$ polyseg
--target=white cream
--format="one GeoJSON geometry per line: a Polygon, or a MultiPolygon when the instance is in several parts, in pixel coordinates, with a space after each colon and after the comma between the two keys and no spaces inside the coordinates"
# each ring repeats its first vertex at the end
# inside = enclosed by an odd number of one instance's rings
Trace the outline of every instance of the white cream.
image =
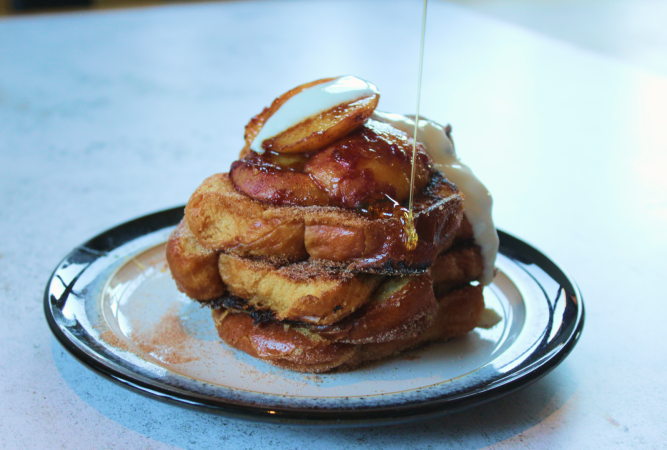
{"type": "MultiPolygon", "coordinates": [[[[429,120],[419,119],[418,140],[423,144],[439,170],[460,189],[464,197],[464,214],[472,226],[476,243],[480,246],[484,264],[484,270],[479,283],[487,286],[492,282],[494,275],[494,266],[499,244],[498,236],[491,216],[492,204],[492,198],[488,190],[475,176],[468,166],[461,163],[457,156],[452,142],[447,136],[443,127],[429,120]]],[[[371,118],[380,121],[387,123],[413,136],[415,123],[413,119],[402,115],[380,112],[376,111],[371,118]]]]}
{"type": "Polygon", "coordinates": [[[333,108],[339,105],[351,102],[374,95],[379,93],[378,89],[372,84],[354,76],[344,76],[326,83],[319,84],[304,90],[287,100],[266,122],[252,143],[250,148],[257,153],[265,153],[262,144],[265,140],[270,139],[311,117],[333,108]]]}

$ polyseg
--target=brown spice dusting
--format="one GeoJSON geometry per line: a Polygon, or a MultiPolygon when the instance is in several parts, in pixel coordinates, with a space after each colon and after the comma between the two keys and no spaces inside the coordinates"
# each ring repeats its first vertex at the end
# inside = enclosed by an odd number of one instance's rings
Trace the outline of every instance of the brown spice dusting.
{"type": "Polygon", "coordinates": [[[156,326],[147,332],[141,332],[132,335],[133,340],[141,351],[151,355],[169,364],[181,364],[191,362],[197,360],[187,348],[187,341],[190,339],[183,329],[177,312],[167,312],[156,326]]]}
{"type": "Polygon", "coordinates": [[[319,384],[323,382],[324,380],[322,377],[316,374],[306,374],[305,373],[304,378],[316,384],[319,384]]]}
{"type": "Polygon", "coordinates": [[[100,334],[100,339],[111,346],[118,349],[125,351],[129,351],[127,344],[114,333],[110,330],[107,330],[100,334]]]}

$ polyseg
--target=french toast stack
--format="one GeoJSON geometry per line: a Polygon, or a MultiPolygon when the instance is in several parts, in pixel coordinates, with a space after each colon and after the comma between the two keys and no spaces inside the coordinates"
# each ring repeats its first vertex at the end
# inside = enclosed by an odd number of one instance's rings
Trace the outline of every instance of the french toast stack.
{"type": "Polygon", "coordinates": [[[263,142],[263,152],[254,151],[253,142],[269,119],[293,97],[310,88],[337,79],[328,79],[302,85],[278,98],[246,126],[246,145],[228,173],[212,175],[191,196],[185,210],[185,217],[169,239],[166,257],[179,290],[210,307],[219,336],[229,345],[279,367],[302,372],[321,372],[351,369],[365,362],[384,358],[431,341],[442,340],[468,333],[476,326],[484,309],[482,286],[477,282],[485,266],[470,223],[464,218],[461,191],[434,168],[431,159],[420,143],[416,147],[413,220],[418,239],[414,248],[406,241],[406,206],[410,192],[413,140],[408,134],[372,117],[380,94],[368,95],[326,110],[263,142]]]}

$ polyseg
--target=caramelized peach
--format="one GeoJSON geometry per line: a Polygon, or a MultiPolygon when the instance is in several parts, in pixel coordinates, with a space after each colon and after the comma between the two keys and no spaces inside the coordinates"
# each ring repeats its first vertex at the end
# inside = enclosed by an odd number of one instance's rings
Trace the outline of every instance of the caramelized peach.
{"type": "Polygon", "coordinates": [[[244,135],[245,145],[241,152],[239,158],[242,158],[246,156],[250,153],[250,147],[255,138],[259,133],[268,118],[274,114],[284,103],[295,95],[307,89],[316,85],[329,82],[335,79],[335,77],[331,78],[326,78],[303,84],[294,88],[275,99],[270,106],[265,108],[261,113],[252,118],[246,126],[244,135]]]}
{"type": "Polygon", "coordinates": [[[292,127],[272,138],[264,141],[261,145],[265,150],[271,150],[281,153],[295,153],[310,152],[318,150],[345,136],[359,127],[372,115],[379,102],[379,94],[370,97],[362,98],[352,102],[340,105],[308,119],[292,127]]]}
{"type": "Polygon", "coordinates": [[[324,206],[330,204],[329,196],[306,174],[293,171],[283,170],[250,160],[242,160],[233,163],[230,174],[235,187],[244,194],[254,199],[280,206],[288,205],[295,206],[308,206],[315,205],[324,206]]]}
{"type": "MultiPolygon", "coordinates": [[[[333,200],[348,208],[355,208],[360,206],[364,200],[371,196],[387,195],[399,203],[408,199],[410,188],[411,162],[413,147],[413,139],[405,133],[387,124],[369,119],[363,127],[314,155],[305,165],[304,170],[333,200]]],[[[414,192],[420,192],[428,182],[430,175],[430,160],[421,144],[417,144],[417,156],[415,162],[415,179],[414,192]]]]}
{"type": "MultiPolygon", "coordinates": [[[[372,115],[378,104],[380,95],[371,84],[372,90],[363,92],[362,97],[346,102],[314,115],[287,129],[274,136],[259,137],[264,141],[255,143],[254,150],[259,151],[259,146],[264,150],[271,150],[278,153],[299,153],[316,151],[343,137],[362,125],[372,115]]],[[[336,80],[336,78],[327,78],[301,85],[287,92],[276,99],[271,105],[256,116],[247,124],[244,137],[246,143],[239,157],[244,158],[250,154],[251,146],[271,117],[291,98],[305,90],[321,84],[336,80]]],[[[350,78],[355,79],[354,77],[342,77],[341,81],[350,78]]],[[[368,86],[366,82],[356,79],[361,82],[368,86]]]]}

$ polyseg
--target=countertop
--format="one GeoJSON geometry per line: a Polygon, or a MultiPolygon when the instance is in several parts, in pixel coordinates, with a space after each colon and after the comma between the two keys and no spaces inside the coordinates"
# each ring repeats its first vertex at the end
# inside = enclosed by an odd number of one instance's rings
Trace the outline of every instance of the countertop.
{"type": "Polygon", "coordinates": [[[144,214],[185,203],[198,184],[211,173],[225,171],[241,149],[244,124],[279,94],[303,82],[327,76],[351,73],[374,82],[382,92],[381,110],[410,113],[414,110],[421,10],[419,2],[403,1],[281,1],[212,3],[0,19],[0,300],[4,312],[0,316],[0,448],[116,448],[121,449],[282,448],[664,448],[667,437],[667,360],[661,340],[667,308],[664,290],[667,244],[667,78],[636,66],[445,2],[430,1],[425,53],[422,114],[452,125],[458,153],[493,192],[495,225],[538,247],[569,272],[583,291],[587,316],[582,338],[570,356],[548,376],[523,390],[486,405],[435,420],[399,426],[355,429],[315,429],[244,422],[168,406],[125,390],[99,377],[68,355],[51,334],[42,312],[43,290],[52,270],[71,249],[107,228],[144,214]]]}

